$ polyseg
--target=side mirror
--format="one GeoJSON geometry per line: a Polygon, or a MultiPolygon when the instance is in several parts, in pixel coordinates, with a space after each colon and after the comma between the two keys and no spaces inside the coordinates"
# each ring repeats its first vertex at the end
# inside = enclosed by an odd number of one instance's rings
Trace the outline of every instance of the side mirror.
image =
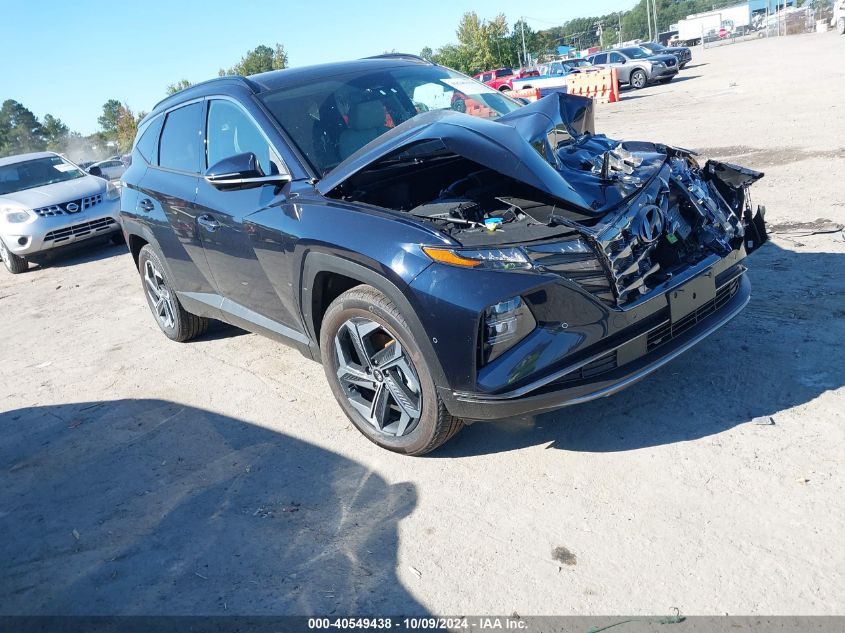
{"type": "Polygon", "coordinates": [[[277,174],[265,175],[254,153],[246,152],[225,158],[208,168],[204,176],[205,180],[216,188],[222,191],[248,189],[270,184],[281,186],[291,181],[291,176],[287,174],[277,174]]]}

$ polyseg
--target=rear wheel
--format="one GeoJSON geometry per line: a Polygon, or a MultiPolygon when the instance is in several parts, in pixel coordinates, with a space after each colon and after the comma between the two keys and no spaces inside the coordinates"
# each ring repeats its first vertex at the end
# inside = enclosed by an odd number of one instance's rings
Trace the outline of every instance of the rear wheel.
{"type": "Polygon", "coordinates": [[[839,34],[845,34],[845,17],[843,17],[838,19],[837,25],[837,29],[839,34]]]}
{"type": "Polygon", "coordinates": [[[641,70],[636,70],[631,73],[630,82],[631,86],[635,89],[640,89],[646,86],[647,82],[647,76],[645,72],[641,70]]]}
{"type": "Polygon", "coordinates": [[[13,274],[19,274],[28,270],[28,263],[26,259],[10,252],[1,239],[0,240],[0,255],[8,271],[13,274]]]}
{"type": "Polygon", "coordinates": [[[159,326],[166,336],[172,340],[179,342],[184,342],[192,339],[204,333],[208,326],[208,320],[187,312],[181,305],[175,293],[159,256],[149,245],[144,245],[139,254],[139,269],[144,292],[149,306],[159,326]]]}
{"type": "Polygon", "coordinates": [[[412,455],[421,455],[436,449],[459,431],[464,422],[449,414],[435,387],[432,376],[412,333],[399,309],[383,294],[371,286],[362,285],[343,293],[329,306],[322,322],[320,340],[324,368],[333,393],[346,414],[360,432],[377,445],[392,451],[412,455]]]}

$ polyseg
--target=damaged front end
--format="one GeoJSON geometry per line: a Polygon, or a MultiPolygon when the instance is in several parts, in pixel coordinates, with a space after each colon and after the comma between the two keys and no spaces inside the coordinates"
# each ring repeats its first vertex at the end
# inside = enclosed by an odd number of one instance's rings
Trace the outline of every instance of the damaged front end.
{"type": "Polygon", "coordinates": [[[767,241],[763,207],[753,211],[748,189],[763,173],[711,160],[701,166],[692,151],[648,142],[619,142],[594,133],[592,100],[557,93],[493,121],[448,111],[424,113],[393,129],[352,155],[317,185],[322,194],[399,211],[431,223],[441,231],[452,255],[472,264],[474,256],[481,263],[501,260],[503,268],[530,268],[553,273],[574,282],[610,308],[625,309],[656,291],[669,289],[677,276],[709,259],[723,258],[734,252],[748,254],[767,241]]]}

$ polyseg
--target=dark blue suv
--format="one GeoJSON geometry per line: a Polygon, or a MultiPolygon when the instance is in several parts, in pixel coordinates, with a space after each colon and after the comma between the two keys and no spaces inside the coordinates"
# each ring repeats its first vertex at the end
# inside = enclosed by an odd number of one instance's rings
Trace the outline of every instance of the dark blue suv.
{"type": "Polygon", "coordinates": [[[750,298],[742,259],[766,240],[762,211],[752,212],[746,188],[763,174],[710,160],[701,166],[690,151],[647,142],[619,142],[594,133],[591,100],[556,94],[526,105],[467,77],[412,56],[388,55],[351,62],[282,70],[249,77],[219,78],[184,90],[160,102],[140,125],[121,199],[123,228],[151,310],[165,335],[182,342],[204,333],[209,319],[218,319],[289,344],[323,365],[337,401],[360,431],[379,446],[409,454],[426,454],[454,435],[465,421],[500,418],[556,408],[612,394],[664,364],[734,317],[750,298]]]}

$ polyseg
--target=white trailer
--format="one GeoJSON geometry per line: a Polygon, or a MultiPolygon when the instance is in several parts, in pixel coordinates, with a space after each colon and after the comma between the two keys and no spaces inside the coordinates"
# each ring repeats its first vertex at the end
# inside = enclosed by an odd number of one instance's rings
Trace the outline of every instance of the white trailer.
{"type": "Polygon", "coordinates": [[[677,39],[683,44],[688,46],[700,43],[702,37],[716,36],[723,27],[729,34],[740,27],[748,27],[751,23],[751,10],[748,2],[716,10],[690,15],[686,18],[679,20],[677,27],[678,31],[677,39]]]}

